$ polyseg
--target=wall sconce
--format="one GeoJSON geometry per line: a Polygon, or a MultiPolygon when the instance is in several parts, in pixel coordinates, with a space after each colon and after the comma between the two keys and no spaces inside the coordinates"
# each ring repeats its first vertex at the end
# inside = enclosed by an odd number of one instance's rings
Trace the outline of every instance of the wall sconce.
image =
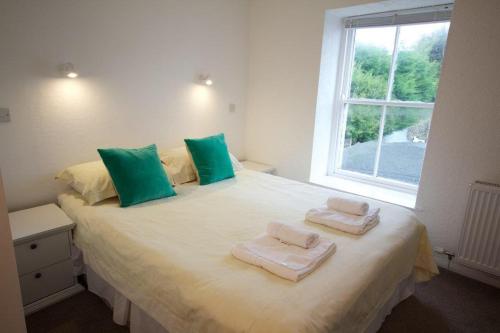
{"type": "Polygon", "coordinates": [[[204,85],[209,86],[213,85],[213,82],[209,75],[200,75],[199,78],[200,83],[204,85]]]}
{"type": "Polygon", "coordinates": [[[60,69],[62,74],[67,77],[70,78],[77,78],[79,75],[76,71],[73,64],[71,63],[64,63],[66,64],[61,65],[60,69]]]}

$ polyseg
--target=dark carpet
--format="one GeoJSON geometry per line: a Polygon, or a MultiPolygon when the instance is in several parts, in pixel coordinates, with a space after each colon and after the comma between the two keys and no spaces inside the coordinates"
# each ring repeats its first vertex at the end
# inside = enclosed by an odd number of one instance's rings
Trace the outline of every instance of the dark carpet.
{"type": "Polygon", "coordinates": [[[387,318],[379,332],[384,333],[407,332],[476,332],[487,333],[491,332],[500,333],[500,290],[490,286],[440,268],[440,274],[429,282],[417,284],[415,294],[396,306],[387,318]]]}
{"type": "MultiPolygon", "coordinates": [[[[430,282],[417,285],[415,295],[400,303],[386,319],[380,331],[381,333],[406,332],[479,332],[483,333],[500,332],[500,290],[442,269],[441,274],[430,282]]],[[[26,317],[28,332],[49,332],[53,333],[66,332],[128,332],[128,328],[119,326],[113,323],[111,310],[96,296],[90,292],[86,291],[66,300],[26,317]]]]}

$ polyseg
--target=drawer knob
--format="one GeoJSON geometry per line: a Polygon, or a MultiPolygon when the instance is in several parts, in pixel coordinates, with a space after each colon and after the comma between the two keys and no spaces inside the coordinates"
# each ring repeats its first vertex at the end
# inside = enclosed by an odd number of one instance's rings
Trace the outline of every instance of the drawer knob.
{"type": "Polygon", "coordinates": [[[36,279],[38,279],[42,277],[42,274],[40,273],[36,273],[35,276],[36,279]]]}
{"type": "Polygon", "coordinates": [[[30,249],[34,250],[35,249],[36,249],[38,245],[35,243],[34,243],[30,245],[30,249]]]}

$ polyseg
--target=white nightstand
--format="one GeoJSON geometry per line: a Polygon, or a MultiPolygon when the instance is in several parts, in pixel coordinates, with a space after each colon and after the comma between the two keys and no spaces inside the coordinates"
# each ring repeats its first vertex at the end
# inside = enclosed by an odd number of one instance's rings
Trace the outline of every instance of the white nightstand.
{"type": "Polygon", "coordinates": [[[246,160],[241,162],[241,163],[244,167],[244,168],[259,172],[261,172],[271,174],[275,174],[276,172],[276,168],[270,165],[260,163],[246,160]]]}
{"type": "Polygon", "coordinates": [[[15,212],[9,214],[9,218],[14,245],[25,313],[26,315],[82,291],[83,287],[77,283],[73,271],[73,266],[71,255],[72,235],[70,234],[75,224],[54,204],[42,206],[15,212]]]}

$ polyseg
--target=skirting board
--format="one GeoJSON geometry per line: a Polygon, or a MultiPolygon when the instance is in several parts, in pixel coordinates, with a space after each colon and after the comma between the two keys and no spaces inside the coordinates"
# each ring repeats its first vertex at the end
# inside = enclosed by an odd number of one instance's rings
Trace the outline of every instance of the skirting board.
{"type": "MultiPolygon", "coordinates": [[[[496,277],[493,275],[474,269],[468,267],[460,264],[453,260],[450,265],[449,270],[456,273],[470,278],[492,286],[500,289],[500,277],[496,277]]],[[[443,268],[448,269],[448,260],[446,256],[438,254],[434,254],[434,258],[438,266],[443,268]]]]}
{"type": "Polygon", "coordinates": [[[32,303],[25,306],[24,311],[25,316],[40,310],[48,306],[70,297],[86,289],[80,284],[76,283],[74,286],[64,289],[58,292],[32,303]]]}

